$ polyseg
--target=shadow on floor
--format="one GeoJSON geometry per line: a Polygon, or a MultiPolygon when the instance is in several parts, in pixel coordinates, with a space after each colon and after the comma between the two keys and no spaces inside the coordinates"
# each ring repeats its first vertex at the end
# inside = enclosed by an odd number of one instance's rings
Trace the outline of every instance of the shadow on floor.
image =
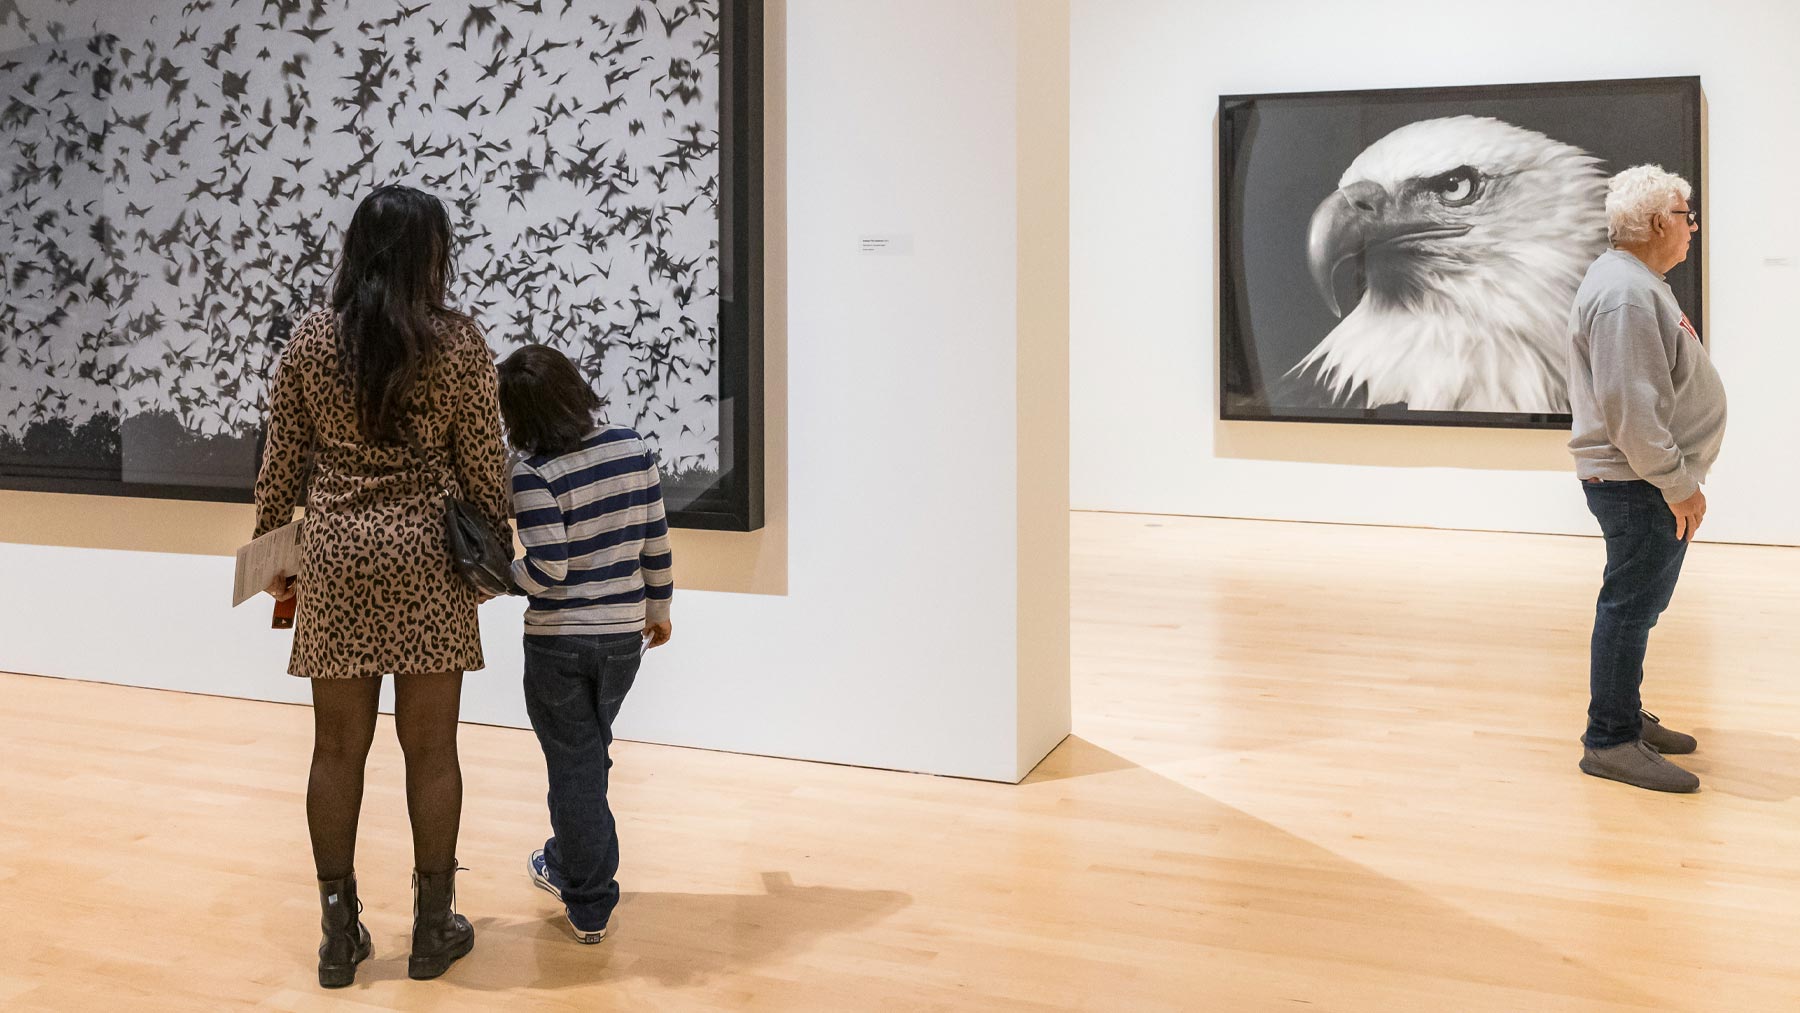
{"type": "MultiPolygon", "coordinates": [[[[956,789],[995,800],[957,821],[958,860],[940,866],[944,837],[866,858],[914,892],[797,885],[786,872],[765,872],[757,893],[627,892],[607,941],[591,948],[574,943],[552,899],[533,894],[524,917],[476,917],[479,944],[438,985],[473,992],[555,991],[635,1009],[685,992],[690,1001],[709,1001],[782,981],[799,1008],[823,1008],[863,959],[877,959],[892,974],[911,966],[921,998],[956,986],[970,1003],[1018,1001],[1072,1009],[1096,972],[1087,959],[1026,959],[1023,952],[1041,946],[1061,953],[1063,912],[1080,911],[1082,940],[1128,965],[1145,1008],[1163,1008],[1202,981],[1215,981],[1217,1010],[1281,1001],[1345,1010],[1392,1009],[1440,989],[1458,1000],[1463,1010],[1550,1008],[1578,999],[1593,1009],[1656,1008],[1656,997],[1636,984],[1409,882],[1377,871],[1083,739],[1060,746],[1034,792],[1003,785],[959,784],[956,789]],[[990,890],[1001,875],[1012,900],[970,922],[966,899],[990,890]],[[995,975],[997,958],[1026,961],[1033,969],[1028,979],[995,975]],[[834,968],[814,986],[806,967],[834,968]],[[996,949],[993,933],[1002,923],[1010,945],[996,949]],[[864,942],[852,938],[894,918],[864,942]]],[[[355,988],[373,987],[370,999],[406,992],[404,957],[391,943],[384,958],[367,964],[355,988]]]]}
{"type": "Polygon", "coordinates": [[[1035,774],[1026,783],[1066,779],[1042,797],[1067,829],[1047,825],[1039,845],[1060,850],[1059,861],[1013,872],[1017,891],[1039,908],[1082,912],[1082,936],[1119,946],[1119,938],[1139,938],[1138,970],[1145,980],[1168,960],[1213,967],[1205,976],[1219,985],[1218,1003],[1191,1008],[1233,1009],[1280,1002],[1343,1010],[1572,1008],[1558,1004],[1579,1001],[1583,1009],[1658,1008],[1658,998],[1635,981],[1535,938],[1532,933],[1468,908],[1470,890],[1447,889],[1456,902],[1439,897],[1428,878],[1398,878],[1357,862],[1176,779],[1086,741],[1070,738],[1044,778],[1035,774]],[[1405,1005],[1424,1000],[1419,990],[1459,996],[1438,1005],[1405,1005]],[[1101,772],[1109,777],[1068,781],[1101,772]]]}
{"type": "MultiPolygon", "coordinates": [[[[478,950],[445,976],[445,983],[474,990],[557,989],[602,985],[623,986],[637,978],[658,989],[695,988],[720,978],[734,979],[798,957],[828,937],[859,932],[911,904],[911,896],[902,892],[796,885],[787,872],[764,872],[762,893],[720,894],[657,892],[624,893],[605,942],[590,947],[575,943],[555,901],[545,896],[538,918],[477,918],[478,950]]],[[[371,982],[405,974],[403,962],[393,961],[393,967],[368,976],[371,982]]]]}
{"type": "Polygon", "coordinates": [[[1028,774],[1021,784],[1029,785],[1115,772],[1134,768],[1139,765],[1076,735],[1069,735],[1028,774]]]}
{"type": "Polygon", "coordinates": [[[1765,732],[1701,728],[1692,732],[1700,742],[1700,749],[1692,755],[1674,757],[1674,761],[1701,776],[1703,790],[1712,790],[1754,801],[1781,802],[1800,796],[1800,739],[1765,732]]]}

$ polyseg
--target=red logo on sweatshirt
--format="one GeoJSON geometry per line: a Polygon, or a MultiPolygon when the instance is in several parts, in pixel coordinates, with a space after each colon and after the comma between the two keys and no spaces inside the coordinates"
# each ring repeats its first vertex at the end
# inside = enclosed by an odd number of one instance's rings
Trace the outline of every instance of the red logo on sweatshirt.
{"type": "Polygon", "coordinates": [[[1698,333],[1684,313],[1680,320],[1680,326],[1685,331],[1696,341],[1700,340],[1698,333]]]}

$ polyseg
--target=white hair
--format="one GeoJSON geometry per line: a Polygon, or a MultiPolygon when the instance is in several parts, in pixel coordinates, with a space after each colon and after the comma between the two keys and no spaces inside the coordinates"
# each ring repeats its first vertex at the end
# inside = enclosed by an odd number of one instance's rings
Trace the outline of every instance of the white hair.
{"type": "Polygon", "coordinates": [[[1609,180],[1605,204],[1610,238],[1615,243],[1638,243],[1651,239],[1650,219],[1657,214],[1670,212],[1677,200],[1691,199],[1691,185],[1678,175],[1668,172],[1658,165],[1639,165],[1621,171],[1609,180]]]}

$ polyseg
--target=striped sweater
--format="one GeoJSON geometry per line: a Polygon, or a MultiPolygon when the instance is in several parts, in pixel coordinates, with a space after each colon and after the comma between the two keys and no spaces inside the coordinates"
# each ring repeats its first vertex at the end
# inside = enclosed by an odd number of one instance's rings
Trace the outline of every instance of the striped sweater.
{"type": "Polygon", "coordinates": [[[531,598],[526,617],[527,635],[617,634],[643,631],[646,621],[668,621],[673,590],[672,559],[656,460],[639,436],[629,429],[604,424],[584,437],[578,450],[558,456],[534,456],[517,462],[512,473],[512,502],[526,556],[513,562],[512,574],[519,589],[531,598]]]}

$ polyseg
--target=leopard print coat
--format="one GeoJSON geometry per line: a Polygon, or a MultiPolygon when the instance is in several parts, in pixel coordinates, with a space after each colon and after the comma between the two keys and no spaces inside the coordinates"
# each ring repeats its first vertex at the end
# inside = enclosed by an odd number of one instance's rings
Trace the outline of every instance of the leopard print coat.
{"type": "Polygon", "coordinates": [[[509,515],[495,365],[485,340],[471,324],[446,317],[437,320],[438,353],[421,377],[405,425],[419,435],[423,456],[407,444],[365,443],[357,425],[351,389],[340,367],[334,315],[324,310],[308,316],[295,331],[274,377],[264,458],[255,489],[257,537],[290,521],[303,494],[306,509],[290,674],[314,679],[479,670],[484,666],[474,593],[453,570],[444,534],[445,483],[505,533],[509,515]]]}

